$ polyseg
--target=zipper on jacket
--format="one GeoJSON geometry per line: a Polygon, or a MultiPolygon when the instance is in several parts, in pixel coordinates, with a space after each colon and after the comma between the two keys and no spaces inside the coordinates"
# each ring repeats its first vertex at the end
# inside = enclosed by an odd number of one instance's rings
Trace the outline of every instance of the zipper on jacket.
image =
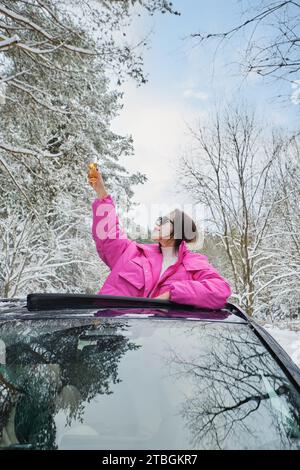
{"type": "MultiPolygon", "coordinates": [[[[148,295],[148,297],[151,297],[152,294],[156,289],[160,283],[161,282],[165,280],[165,278],[164,278],[167,272],[170,268],[174,268],[177,265],[178,261],[177,262],[170,266],[165,270],[163,274],[158,280],[156,284],[153,289],[152,289],[148,295]]],[[[174,273],[176,270],[175,268],[174,273]]],[[[166,278],[168,277],[167,275],[166,278]]],[[[173,272],[172,273],[173,275],[173,272]]]]}

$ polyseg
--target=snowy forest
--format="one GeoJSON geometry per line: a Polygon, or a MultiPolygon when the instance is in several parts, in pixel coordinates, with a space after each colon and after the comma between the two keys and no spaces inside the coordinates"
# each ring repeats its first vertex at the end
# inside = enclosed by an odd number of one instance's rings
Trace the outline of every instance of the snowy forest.
{"type": "MultiPolygon", "coordinates": [[[[133,81],[138,88],[147,84],[143,54],[148,38],[136,45],[127,40],[126,30],[133,20],[132,10],[149,15],[181,15],[170,1],[162,0],[2,0],[0,6],[0,298],[24,297],[31,292],[54,292],[95,293],[108,274],[107,267],[99,261],[91,236],[91,190],[86,181],[86,169],[89,162],[98,161],[107,187],[116,197],[121,216],[134,206],[135,186],[146,184],[147,174],[129,171],[121,161],[134,155],[135,143],[131,135],[120,135],[112,130],[112,123],[123,107],[122,83],[133,81]]],[[[210,119],[197,125],[188,124],[191,151],[176,154],[176,186],[207,208],[207,221],[202,250],[231,283],[233,290],[231,301],[240,305],[248,314],[258,318],[281,319],[294,319],[300,316],[300,144],[299,133],[266,125],[245,101],[212,109],[210,119]]],[[[244,63],[244,72],[297,84],[299,65],[299,37],[300,5],[294,2],[278,2],[262,1],[258,10],[248,12],[247,23],[271,24],[275,32],[267,38],[265,44],[249,43],[244,63]]],[[[199,49],[215,39],[230,41],[231,36],[244,30],[246,24],[242,22],[233,29],[214,34],[190,31],[199,49]]]]}

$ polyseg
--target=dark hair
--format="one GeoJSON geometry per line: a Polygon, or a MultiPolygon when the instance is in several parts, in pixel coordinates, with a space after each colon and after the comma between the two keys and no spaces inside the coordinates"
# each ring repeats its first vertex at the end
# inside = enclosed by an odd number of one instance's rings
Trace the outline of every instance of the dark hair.
{"type": "MultiPolygon", "coordinates": [[[[177,254],[182,241],[188,242],[194,242],[198,240],[199,234],[195,223],[193,219],[184,212],[176,208],[173,212],[174,213],[173,222],[173,230],[172,235],[175,240],[175,250],[177,254]]],[[[162,253],[160,241],[159,247],[162,253]]]]}

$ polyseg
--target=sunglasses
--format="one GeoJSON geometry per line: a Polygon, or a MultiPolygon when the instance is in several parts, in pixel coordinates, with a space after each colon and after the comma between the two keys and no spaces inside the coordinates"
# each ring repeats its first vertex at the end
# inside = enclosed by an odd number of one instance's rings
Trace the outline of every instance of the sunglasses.
{"type": "Polygon", "coordinates": [[[156,225],[160,226],[168,222],[172,223],[174,226],[174,222],[169,218],[165,216],[163,217],[158,217],[156,221],[156,225]]]}

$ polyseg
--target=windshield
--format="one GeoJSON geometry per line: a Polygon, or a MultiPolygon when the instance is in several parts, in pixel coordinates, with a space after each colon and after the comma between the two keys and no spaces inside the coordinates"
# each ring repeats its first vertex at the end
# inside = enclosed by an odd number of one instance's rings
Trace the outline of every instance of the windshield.
{"type": "Polygon", "coordinates": [[[262,449],[287,449],[300,448],[300,400],[299,393],[255,335],[246,324],[166,319],[121,318],[78,318],[59,320],[44,320],[8,321],[0,323],[0,434],[2,447],[21,446],[36,449],[262,449]]]}

